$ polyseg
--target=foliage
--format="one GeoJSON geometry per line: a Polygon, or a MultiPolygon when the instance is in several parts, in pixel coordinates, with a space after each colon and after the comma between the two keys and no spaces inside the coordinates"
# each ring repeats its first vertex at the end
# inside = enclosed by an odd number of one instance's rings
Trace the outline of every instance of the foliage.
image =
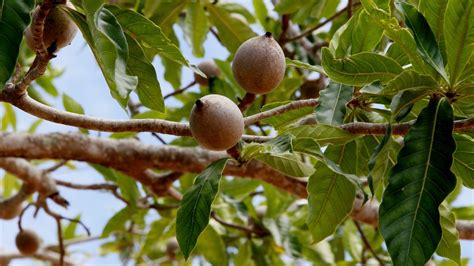
{"type": "MultiPolygon", "coordinates": [[[[279,0],[275,6],[262,0],[253,0],[244,5],[230,1],[192,0],[163,1],[147,0],[120,0],[116,1],[74,0],[76,10],[63,8],[80,30],[102,73],[112,97],[131,119],[145,118],[186,121],[194,102],[202,96],[211,93],[221,94],[235,101],[244,94],[233,77],[231,67],[233,56],[240,44],[253,37],[270,31],[285,51],[287,67],[284,81],[270,95],[260,95],[244,115],[248,117],[303,99],[303,84],[318,77],[324,81],[323,88],[313,87],[319,100],[318,106],[306,106],[260,120],[246,128],[246,134],[275,136],[264,143],[240,142],[240,163],[226,158],[213,162],[199,174],[183,173],[170,188],[182,197],[157,196],[126,174],[101,165],[90,165],[109,182],[118,186],[116,192],[128,205],[110,217],[102,232],[103,237],[111,236],[115,239],[102,245],[103,254],[118,252],[123,261],[132,260],[137,263],[178,261],[180,265],[202,261],[217,265],[286,265],[301,260],[316,265],[348,265],[380,263],[398,265],[423,265],[430,260],[443,265],[434,254],[448,259],[458,265],[463,265],[459,235],[455,228],[456,219],[473,219],[472,206],[456,207],[451,205],[461,189],[474,188],[473,132],[453,132],[455,121],[474,118],[474,2],[470,0],[374,0],[349,1],[324,0],[312,1],[279,0]],[[226,164],[245,164],[255,160],[272,169],[279,176],[307,184],[308,198],[303,200],[287,193],[293,188],[273,186],[260,180],[223,175],[226,164]],[[207,41],[214,41],[229,53],[227,58],[213,58],[223,73],[205,85],[190,91],[180,90],[182,76],[201,73],[195,66],[198,62],[183,55],[185,48],[197,58],[214,57],[207,41]],[[358,204],[373,204],[380,201],[378,228],[350,218],[358,204]],[[171,96],[180,107],[165,106],[162,89],[170,84],[177,93],[171,96]],[[355,127],[362,125],[377,126],[384,123],[386,131],[375,134],[355,127]],[[176,236],[181,251],[170,254],[165,245],[176,236]],[[156,208],[158,215],[151,216],[152,208],[142,206],[150,197],[154,206],[172,206],[168,208],[156,208]],[[410,130],[401,134],[395,130],[399,124],[409,122],[410,130]],[[145,234],[131,234],[136,229],[145,234]]],[[[0,80],[2,87],[13,76],[17,60],[23,66],[32,62],[33,53],[20,44],[22,33],[30,21],[33,0],[7,1],[0,1],[0,80]]],[[[53,80],[61,74],[51,66],[27,91],[35,100],[49,104],[44,98],[61,98],[65,110],[80,115],[87,113],[78,101],[54,86],[53,80]]],[[[2,131],[16,131],[16,113],[10,104],[3,104],[2,131]]],[[[19,189],[19,182],[7,172],[1,180],[3,196],[8,197],[19,189]]],[[[186,136],[175,136],[171,145],[193,147],[197,142],[186,136]]],[[[72,222],[65,230],[65,240],[79,237],[72,222]]],[[[109,138],[135,138],[139,134],[122,132],[112,134],[109,138]]],[[[41,122],[35,122],[29,132],[34,132],[41,122]]],[[[90,134],[88,130],[80,129],[83,134],[90,134]]],[[[66,71],[76,71],[72,65],[66,71]]]]}

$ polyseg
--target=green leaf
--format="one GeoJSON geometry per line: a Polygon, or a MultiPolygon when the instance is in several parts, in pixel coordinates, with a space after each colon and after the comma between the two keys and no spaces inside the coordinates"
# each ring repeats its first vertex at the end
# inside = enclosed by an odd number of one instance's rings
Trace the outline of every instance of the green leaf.
{"type": "Polygon", "coordinates": [[[320,91],[319,104],[316,108],[316,119],[318,123],[327,124],[337,126],[343,123],[346,111],[346,105],[352,98],[353,90],[352,86],[344,85],[340,83],[335,82],[331,80],[325,90],[320,91]]]}
{"type": "MultiPolygon", "coordinates": [[[[63,238],[67,240],[68,239],[73,239],[76,235],[76,231],[78,223],[76,222],[70,221],[68,225],[64,228],[63,233],[63,238]]],[[[81,216],[79,215],[74,218],[76,220],[80,220],[81,216]]]]}
{"type": "Polygon", "coordinates": [[[21,1],[15,0],[2,0],[0,3],[0,90],[2,90],[5,84],[14,72],[24,31],[31,21],[30,14],[35,5],[35,0],[25,0],[21,1]]]}
{"type": "Polygon", "coordinates": [[[344,227],[343,238],[343,242],[346,249],[354,260],[354,261],[359,262],[361,261],[361,255],[363,254],[364,244],[361,238],[358,234],[357,228],[354,223],[353,221],[349,220],[345,223],[344,227]]]}
{"type": "Polygon", "coordinates": [[[277,218],[288,210],[288,208],[295,198],[287,192],[280,189],[272,185],[264,183],[263,185],[264,191],[264,195],[266,199],[266,210],[265,217],[270,218],[277,218]]]}
{"type": "Polygon", "coordinates": [[[415,7],[411,5],[406,3],[401,2],[398,4],[405,18],[405,22],[408,27],[412,30],[414,37],[418,50],[424,61],[428,63],[432,67],[448,82],[447,72],[445,71],[443,59],[434,35],[430,28],[428,23],[421,13],[418,12],[415,7]]]}
{"type": "Polygon", "coordinates": [[[7,129],[8,125],[12,125],[11,126],[14,131],[16,131],[17,125],[17,120],[15,111],[12,106],[12,105],[8,103],[4,103],[3,105],[5,110],[2,121],[2,130],[6,131],[5,130],[7,129]]]}
{"type": "Polygon", "coordinates": [[[346,217],[351,213],[356,193],[356,186],[345,177],[332,171],[325,164],[318,164],[315,172],[309,179],[307,187],[309,196],[308,201],[309,212],[307,222],[310,231],[313,237],[314,242],[316,243],[333,234],[346,217]]]}
{"type": "Polygon", "coordinates": [[[173,30],[173,25],[176,21],[182,12],[189,0],[176,0],[174,1],[146,1],[145,12],[145,16],[148,17],[155,23],[163,30],[166,36],[173,30]]]}
{"type": "Polygon", "coordinates": [[[450,76],[451,85],[455,85],[474,52],[474,4],[472,0],[449,0],[446,9],[444,23],[444,35],[445,39],[448,69],[450,76]]]}
{"type": "Polygon", "coordinates": [[[455,149],[455,143],[452,136],[453,124],[453,111],[447,100],[442,100],[432,100],[428,106],[421,112],[417,120],[405,137],[404,141],[405,145],[398,154],[397,163],[392,169],[379,211],[381,233],[384,237],[394,265],[422,265],[431,258],[441,238],[442,230],[439,222],[440,218],[438,208],[441,203],[455,187],[456,179],[450,169],[452,162],[452,155],[455,149]]]}
{"type": "Polygon", "coordinates": [[[392,43],[388,49],[386,56],[387,56],[393,59],[398,62],[401,66],[405,66],[409,64],[410,64],[410,62],[409,58],[401,46],[397,43],[392,43]]]}
{"type": "Polygon", "coordinates": [[[127,33],[143,46],[153,49],[157,53],[161,56],[165,57],[178,63],[185,66],[189,66],[189,63],[182,54],[179,48],[162,32],[161,28],[145,17],[138,13],[131,10],[121,9],[114,5],[107,5],[105,7],[113,13],[122,27],[125,33],[127,33]]]}
{"type": "Polygon", "coordinates": [[[323,48],[322,53],[322,65],[328,76],[333,80],[340,83],[359,86],[366,85],[378,80],[383,83],[386,83],[394,78],[403,71],[402,67],[394,60],[388,57],[378,54],[365,52],[341,59],[336,59],[331,53],[328,48],[323,48]]]}
{"type": "Polygon", "coordinates": [[[384,88],[380,94],[385,95],[393,95],[401,91],[406,90],[424,90],[428,91],[437,89],[439,86],[437,82],[430,76],[421,74],[415,71],[406,70],[399,75],[388,83],[384,88]]]}
{"type": "Polygon", "coordinates": [[[228,265],[228,261],[226,249],[226,245],[223,239],[216,230],[212,225],[207,226],[200,236],[196,246],[196,250],[205,257],[207,261],[213,265],[228,265]]]}
{"type": "Polygon", "coordinates": [[[260,23],[264,28],[266,28],[267,22],[266,20],[268,15],[268,11],[265,4],[263,0],[253,0],[253,5],[255,12],[256,17],[260,23]]]}
{"type": "Polygon", "coordinates": [[[248,25],[238,19],[231,16],[226,10],[221,7],[217,5],[210,4],[206,4],[206,7],[209,13],[210,17],[211,23],[217,28],[220,40],[230,53],[235,53],[239,46],[245,41],[251,38],[257,36],[248,25]]]}
{"type": "Polygon", "coordinates": [[[442,237],[440,242],[436,250],[436,253],[441,256],[449,259],[455,262],[459,265],[461,265],[461,248],[459,240],[459,234],[456,228],[456,219],[453,213],[449,209],[448,204],[445,202],[439,206],[440,218],[440,222],[442,229],[442,237]]]}
{"type": "Polygon", "coordinates": [[[470,137],[466,135],[454,134],[454,138],[456,142],[457,149],[453,156],[453,164],[451,169],[455,175],[463,181],[464,186],[473,189],[474,187],[474,140],[470,137]]]}
{"type": "Polygon", "coordinates": [[[369,13],[371,18],[374,23],[380,26],[384,29],[384,34],[392,40],[407,56],[415,69],[423,73],[430,73],[431,68],[428,64],[424,62],[417,50],[416,41],[410,33],[408,29],[402,27],[398,24],[398,20],[390,15],[390,13],[385,10],[378,8],[372,0],[362,0],[361,2],[365,10],[369,13]]]}
{"type": "Polygon", "coordinates": [[[192,49],[193,55],[197,57],[204,57],[204,42],[207,36],[209,29],[209,22],[204,10],[204,5],[202,1],[193,1],[188,4],[185,21],[185,26],[184,30],[186,38],[191,45],[192,49]]]}
{"type": "Polygon", "coordinates": [[[329,47],[336,58],[340,58],[362,52],[371,52],[376,47],[383,37],[383,29],[379,26],[373,24],[369,16],[365,10],[364,10],[352,16],[347,23],[340,27],[331,40],[329,47]]]}
{"type": "Polygon", "coordinates": [[[202,173],[197,176],[194,184],[184,195],[177,213],[176,224],[176,236],[180,247],[185,259],[188,259],[197,242],[199,236],[208,225],[211,211],[211,206],[218,192],[219,186],[219,182],[221,178],[223,170],[227,162],[227,157],[216,161],[209,165],[202,173]]]}
{"type": "Polygon", "coordinates": [[[126,66],[128,59],[128,47],[125,36],[118,22],[112,13],[106,9],[101,5],[101,1],[87,0],[83,0],[83,5],[86,12],[86,21],[80,13],[70,9],[66,9],[68,13],[78,26],[87,42],[91,48],[109,87],[112,95],[124,109],[128,102],[128,98],[131,91],[135,90],[138,82],[137,77],[126,74],[126,66]]]}
{"type": "Polygon", "coordinates": [[[135,92],[138,96],[141,103],[146,107],[163,113],[165,110],[164,100],[161,91],[160,83],[157,78],[156,72],[154,67],[146,57],[142,49],[136,40],[132,38],[127,34],[126,36],[127,42],[131,52],[127,65],[127,72],[138,77],[138,84],[135,92]]]}
{"type": "Polygon", "coordinates": [[[15,188],[19,184],[18,179],[17,177],[7,172],[6,172],[3,177],[1,181],[2,186],[3,190],[3,198],[6,198],[10,196],[15,188]]]}
{"type": "Polygon", "coordinates": [[[63,105],[66,111],[79,114],[83,114],[85,113],[83,107],[71,97],[64,93],[63,96],[63,105]]]}
{"type": "Polygon", "coordinates": [[[474,220],[474,206],[468,206],[464,207],[453,207],[451,211],[456,215],[454,216],[458,219],[473,220],[474,220]]]}
{"type": "MultiPolygon", "coordinates": [[[[278,115],[271,117],[263,119],[262,122],[268,124],[272,125],[276,130],[283,128],[296,122],[300,119],[312,113],[314,109],[313,107],[305,107],[294,110],[278,115]]],[[[274,102],[263,106],[261,112],[266,111],[288,103],[290,102],[274,102]]]]}
{"type": "Polygon", "coordinates": [[[123,230],[125,229],[125,225],[127,221],[131,219],[134,214],[137,213],[137,209],[134,207],[127,206],[121,210],[111,217],[105,226],[102,233],[102,237],[107,237],[113,232],[123,230]]]}
{"type": "Polygon", "coordinates": [[[313,139],[319,143],[319,145],[324,146],[329,144],[342,145],[347,143],[359,137],[340,128],[334,126],[321,124],[317,124],[315,125],[307,125],[290,129],[284,132],[294,135],[296,139],[297,138],[309,138],[313,139]]]}
{"type": "Polygon", "coordinates": [[[423,88],[419,89],[410,89],[401,91],[393,97],[390,107],[392,115],[392,119],[391,120],[395,122],[399,122],[405,118],[409,113],[414,105],[416,103],[427,96],[433,92],[432,90],[427,90],[423,88]]]}
{"type": "Polygon", "coordinates": [[[240,265],[253,266],[256,264],[255,263],[252,259],[252,249],[250,240],[248,240],[238,246],[238,252],[235,256],[234,259],[234,265],[240,265]]]}
{"type": "Polygon", "coordinates": [[[118,171],[112,170],[115,177],[115,181],[120,189],[122,195],[124,199],[128,201],[130,206],[135,206],[140,196],[140,193],[137,185],[134,179],[118,171]]]}
{"type": "Polygon", "coordinates": [[[326,75],[326,74],[324,70],[321,66],[315,65],[311,65],[307,63],[301,62],[302,61],[286,58],[285,57],[286,65],[288,66],[292,66],[298,68],[309,70],[315,72],[326,75]]]}
{"type": "Polygon", "coordinates": [[[427,21],[429,26],[433,33],[438,44],[440,50],[443,56],[444,62],[446,62],[446,46],[444,36],[444,22],[445,16],[444,16],[448,0],[438,0],[434,1],[430,0],[419,0],[418,7],[419,11],[423,14],[427,21]]]}

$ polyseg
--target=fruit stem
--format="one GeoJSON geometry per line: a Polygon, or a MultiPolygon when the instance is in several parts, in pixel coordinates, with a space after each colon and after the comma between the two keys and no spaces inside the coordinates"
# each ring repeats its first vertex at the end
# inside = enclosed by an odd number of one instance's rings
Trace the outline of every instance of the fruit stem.
{"type": "Polygon", "coordinates": [[[196,103],[196,107],[199,109],[202,109],[204,107],[204,103],[199,99],[197,101],[196,99],[195,105],[196,103]]]}
{"type": "Polygon", "coordinates": [[[266,32],[265,35],[266,37],[271,38],[272,37],[272,33],[270,32],[266,32]]]}
{"type": "Polygon", "coordinates": [[[256,95],[252,93],[246,93],[243,99],[239,99],[240,101],[238,106],[242,113],[255,101],[256,97],[256,95]]]}

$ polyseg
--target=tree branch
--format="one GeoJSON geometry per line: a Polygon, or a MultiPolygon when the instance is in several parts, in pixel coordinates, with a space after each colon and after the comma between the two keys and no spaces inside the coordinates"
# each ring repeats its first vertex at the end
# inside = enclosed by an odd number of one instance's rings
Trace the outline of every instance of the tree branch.
{"type": "MultiPolygon", "coordinates": [[[[0,133],[0,156],[11,157],[21,157],[29,159],[53,159],[82,161],[99,164],[128,173],[138,181],[152,187],[156,186],[161,188],[159,175],[147,169],[153,168],[166,169],[173,171],[199,173],[212,162],[227,155],[223,152],[213,152],[198,148],[189,148],[170,146],[158,146],[148,145],[132,139],[115,140],[98,138],[75,133],[26,134],[22,133],[10,134],[0,133]],[[141,175],[136,173],[146,173],[141,175]]],[[[225,175],[251,178],[264,181],[301,198],[307,198],[306,182],[283,174],[258,161],[253,160],[243,165],[233,161],[229,161],[224,171],[225,175]]],[[[372,203],[361,206],[362,200],[357,199],[352,215],[355,220],[376,226],[378,222],[378,203],[372,203]]],[[[460,230],[464,230],[460,234],[463,239],[474,239],[474,223],[458,222],[460,230]]]]}
{"type": "MultiPolygon", "coordinates": [[[[0,254],[0,265],[8,265],[9,262],[16,259],[20,259],[31,258],[50,263],[53,265],[59,265],[60,261],[60,259],[58,255],[54,253],[46,251],[39,251],[33,255],[29,256],[18,253],[10,253],[0,254]]],[[[64,261],[64,266],[70,266],[77,265],[71,260],[66,258],[64,261]]]]}
{"type": "Polygon", "coordinates": [[[0,158],[0,168],[2,168],[6,171],[14,175],[23,181],[27,185],[34,191],[38,191],[42,196],[51,198],[53,200],[58,204],[66,208],[69,205],[67,201],[59,195],[56,185],[55,181],[45,172],[39,169],[35,166],[29,162],[24,159],[18,158],[11,158],[7,157],[5,158],[0,158]]]}

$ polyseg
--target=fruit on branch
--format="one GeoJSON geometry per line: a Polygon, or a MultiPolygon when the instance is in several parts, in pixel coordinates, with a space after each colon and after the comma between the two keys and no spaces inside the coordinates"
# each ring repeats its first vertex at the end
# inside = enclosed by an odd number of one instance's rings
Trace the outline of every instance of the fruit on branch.
{"type": "Polygon", "coordinates": [[[34,231],[30,230],[22,230],[22,231],[18,233],[15,240],[16,244],[17,247],[20,252],[25,255],[31,255],[35,253],[36,253],[40,246],[41,242],[40,238],[34,231]]]}
{"type": "Polygon", "coordinates": [[[236,104],[229,99],[223,96],[215,94],[211,94],[198,99],[191,111],[190,120],[190,128],[193,136],[200,145],[205,148],[218,151],[229,149],[239,142],[244,130],[244,121],[243,116],[236,104]]]}
{"type": "MultiPolygon", "coordinates": [[[[43,34],[43,42],[45,47],[49,50],[57,51],[62,48],[70,44],[77,32],[77,27],[72,20],[68,17],[66,13],[61,10],[57,5],[51,10],[50,10],[47,17],[46,17],[43,34]]],[[[25,37],[28,47],[34,51],[36,50],[35,47],[34,35],[32,31],[31,24],[25,31],[25,37]]],[[[39,6],[34,10],[33,15],[32,24],[35,24],[35,19],[39,12],[40,8],[39,6]]],[[[70,8],[75,8],[70,2],[66,2],[66,6],[70,8]]]]}
{"type": "Polygon", "coordinates": [[[21,204],[3,204],[7,206],[2,206],[2,208],[0,208],[0,219],[9,220],[13,219],[20,215],[22,208],[21,204]]]}
{"type": "Polygon", "coordinates": [[[271,33],[268,32],[262,36],[252,38],[244,42],[238,49],[235,55],[232,66],[234,77],[240,85],[246,92],[256,94],[264,94],[269,93],[273,90],[280,84],[284,77],[286,65],[284,53],[280,46],[273,38],[271,33]]]}
{"type": "Polygon", "coordinates": [[[205,78],[200,75],[196,73],[194,73],[194,77],[196,82],[201,85],[204,86],[208,86],[209,84],[209,80],[210,78],[214,78],[220,76],[221,72],[217,65],[212,61],[205,61],[198,64],[199,71],[200,70],[208,77],[206,78],[205,78]]]}
{"type": "Polygon", "coordinates": [[[168,240],[166,244],[166,253],[168,257],[174,259],[179,248],[179,245],[176,239],[177,238],[172,238],[168,240]]]}

